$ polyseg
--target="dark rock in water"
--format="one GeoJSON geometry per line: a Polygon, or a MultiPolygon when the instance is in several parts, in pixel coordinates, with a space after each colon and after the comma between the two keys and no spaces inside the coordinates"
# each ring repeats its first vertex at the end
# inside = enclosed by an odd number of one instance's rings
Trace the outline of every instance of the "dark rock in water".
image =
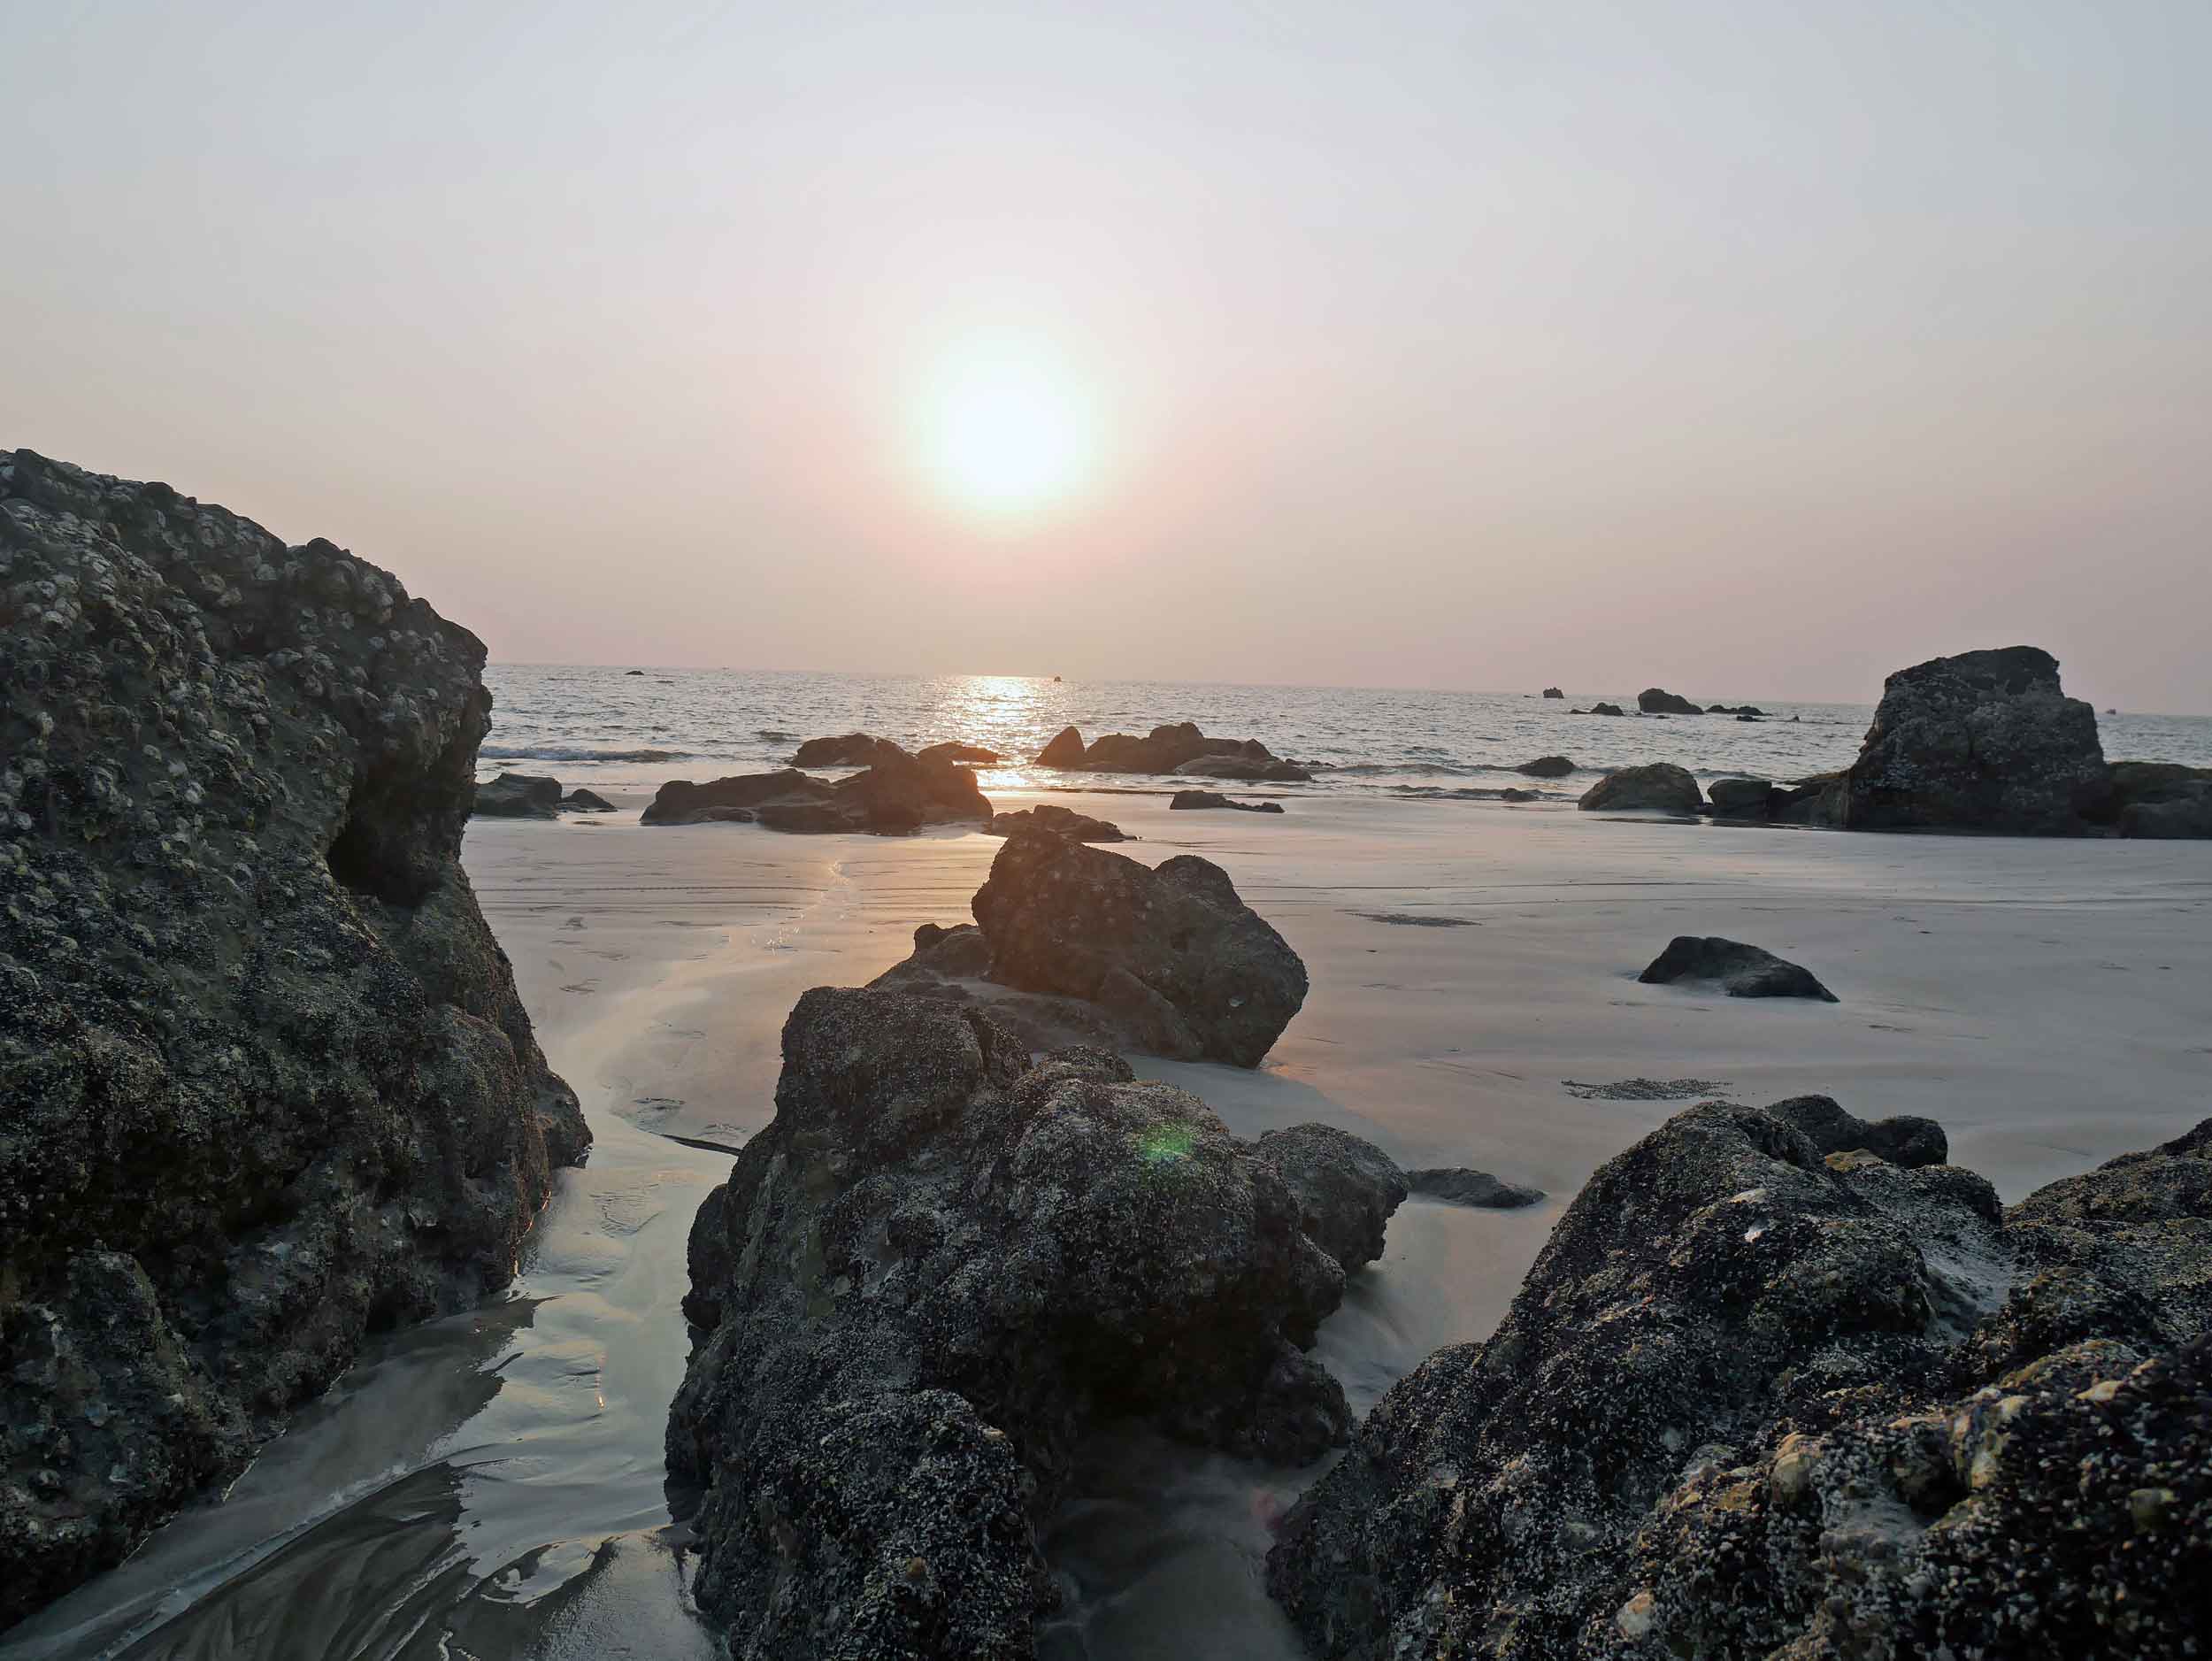
{"type": "Polygon", "coordinates": [[[1614,717],[1625,717],[1625,711],[1619,705],[1605,702],[1594,703],[1589,710],[1571,711],[1574,713],[1614,717]]]}
{"type": "Polygon", "coordinates": [[[1778,788],[1769,802],[1770,816],[1778,821],[1821,827],[1841,828],[1843,808],[1843,773],[1834,773],[1810,776],[1790,786],[1778,788]]]}
{"type": "Polygon", "coordinates": [[[1258,758],[1230,755],[1199,756],[1170,769],[1171,776],[1210,778],[1240,781],[1296,782],[1311,781],[1311,771],[1294,762],[1275,757],[1258,758]]]}
{"type": "Polygon", "coordinates": [[[1702,708],[1678,696],[1656,688],[1646,689],[1639,695],[1638,703],[1640,711],[1648,714],[1694,715],[1703,713],[1702,708]]]}
{"type": "Polygon", "coordinates": [[[1670,984],[1685,980],[1717,982],[1732,997],[1801,997],[1837,1003],[1835,996],[1808,972],[1759,948],[1718,937],[1677,936],[1638,978],[1644,984],[1670,984]]]}
{"type": "Polygon", "coordinates": [[[626,672],[626,676],[635,677],[641,677],[646,673],[642,669],[633,669],[626,672]]]}
{"type": "Polygon", "coordinates": [[[471,811],[475,815],[489,817],[521,817],[551,819],[557,815],[562,794],[558,781],[553,778],[502,772],[494,781],[475,785],[471,811]]]}
{"type": "Polygon", "coordinates": [[[2030,834],[2079,834],[2109,788],[2093,707],[2062,693],[2056,660],[2038,649],[2022,646],[1934,659],[1890,675],[1861,754],[1843,777],[1841,824],[1850,829],[1940,828],[2030,834]]]}
{"type": "Polygon", "coordinates": [[[696,1600],[741,1656],[1024,1658],[1033,1654],[1033,1621],[1053,1602],[1033,1521],[1059,1496],[1080,1437],[1106,1420],[1133,1419],[1183,1440],[1278,1464],[1302,1464],[1344,1440],[1350,1417],[1340,1387],[1304,1350],[1342,1294],[1343,1268],[1301,1229],[1299,1201],[1277,1169],[1232,1138],[1203,1101],[1164,1083],[1135,1083],[1117,1057],[1078,1050],[1032,1064],[1019,1043],[979,1011],[879,991],[815,988],[787,1021],[774,1119],[747,1144],[693,1229],[688,1313],[703,1326],[668,1424],[668,1466],[678,1480],[707,1484],[696,1517],[696,1600]]]}
{"type": "MultiPolygon", "coordinates": [[[[1058,764],[1094,771],[1189,775],[1287,781],[1310,781],[1312,773],[1301,765],[1273,756],[1260,741],[1207,738],[1193,722],[1158,726],[1144,738],[1118,734],[1104,734],[1086,747],[1080,760],[1058,764]]],[[[1048,753],[1068,735],[1064,733],[1048,748],[1048,753]]]]}
{"type": "Polygon", "coordinates": [[[1421,1197],[1484,1209],[1517,1209],[1540,1203],[1545,1196],[1543,1190],[1503,1181],[1490,1173],[1468,1168],[1435,1167],[1409,1170],[1405,1173],[1411,1193],[1421,1197]]]}
{"type": "Polygon", "coordinates": [[[2124,761],[2111,764],[2108,793],[2093,817],[2111,825],[2124,837],[2177,839],[2212,838],[2212,770],[2155,762],[2124,761]]]}
{"type": "Polygon", "coordinates": [[[1025,829],[1033,829],[1085,842],[1114,842],[1134,840],[1111,823],[1056,804],[1045,804],[1026,810],[995,814],[987,827],[989,834],[1008,837],[1025,829]]]}
{"type": "Polygon", "coordinates": [[[1195,856],[1178,856],[1152,871],[1133,860],[1032,828],[1009,837],[972,904],[980,931],[924,929],[913,956],[877,980],[876,986],[981,1003],[1025,1034],[1060,1035],[1169,1057],[1256,1066],[1302,1005],[1308,983],[1302,962],[1277,933],[1240,900],[1225,872],[1195,856]]]}
{"type": "Polygon", "coordinates": [[[290,1407],[325,1390],[350,1363],[365,1332],[467,1307],[510,1279],[518,1250],[551,1187],[550,1166],[580,1159],[590,1141],[574,1096],[548,1068],[457,858],[489,710],[482,644],[379,569],[321,540],[290,548],[257,525],[157,485],[120,481],[19,451],[0,456],[0,1628],[121,1558],[185,1500],[236,1474],[290,1407]]]}
{"type": "Polygon", "coordinates": [[[1267,1133],[1252,1144],[1253,1154],[1279,1169],[1299,1203],[1302,1230],[1349,1273],[1378,1259],[1383,1254],[1386,1223],[1409,1192],[1406,1176],[1388,1156],[1372,1143],[1337,1127],[1316,1122],[1267,1133]]]}
{"type": "Polygon", "coordinates": [[[586,788],[579,788],[571,790],[560,799],[560,806],[565,811],[602,812],[616,811],[613,804],[602,796],[586,788]]]}
{"type": "Polygon", "coordinates": [[[1759,723],[1764,719],[1760,715],[1749,713],[1740,713],[1735,718],[1739,722],[1750,723],[1759,723]]]}
{"type": "Polygon", "coordinates": [[[1744,778],[1724,778],[1716,780],[1706,790],[1713,812],[1718,816],[1736,818],[1770,818],[1778,794],[1771,784],[1764,780],[1744,778]]]}
{"type": "Polygon", "coordinates": [[[970,769],[948,761],[922,759],[886,741],[875,740],[867,768],[833,784],[794,770],[718,780],[703,786],[680,780],[664,785],[641,819],[646,825],[683,825],[714,821],[757,822],[766,828],[794,834],[907,834],[926,826],[989,820],[993,814],[970,769]]]}
{"type": "Polygon", "coordinates": [[[1822,1155],[1863,1150],[1899,1166],[1916,1167],[1948,1163],[1947,1137],[1938,1121],[1920,1116],[1899,1116],[1870,1121],[1852,1115],[1832,1097],[1809,1094],[1770,1104],[1766,1111],[1804,1134],[1822,1155]]]}
{"type": "Polygon", "coordinates": [[[1680,814],[1696,814],[1705,800],[1692,773],[1672,764],[1659,763],[1622,769],[1601,779],[1579,798],[1578,806],[1584,811],[1658,811],[1680,814]]]}
{"type": "Polygon", "coordinates": [[[1281,814],[1285,811],[1283,805],[1276,802],[1242,802],[1217,792],[1192,789],[1176,790],[1170,801],[1170,810],[1191,811],[1208,810],[1232,810],[1253,812],[1281,814]]]}
{"type": "Polygon", "coordinates": [[[1659,1661],[1659,1657],[2185,1657],[2201,1645],[2212,1524],[2212,1121],[2173,1144],[2049,1188],[2003,1212],[1989,1184],[1953,1166],[1906,1170],[1863,1155],[1828,1157],[1769,1113],[1712,1103],[1688,1110],[1599,1171],[1569,1209],[1494,1337],[1440,1350],[1373,1409],[1348,1452],[1285,1519],[1268,1580],[1320,1661],[1479,1656],[1507,1661],[1659,1661]]]}
{"type": "Polygon", "coordinates": [[[1564,695],[1562,689],[1556,687],[1548,687],[1543,689],[1541,696],[1544,699],[1563,699],[1564,695]]]}
{"type": "Polygon", "coordinates": [[[1535,790],[1508,787],[1499,791],[1499,799],[1509,803],[1526,803],[1541,799],[1541,793],[1535,790]]]}
{"type": "Polygon", "coordinates": [[[1705,707],[1703,713],[1726,714],[1755,720],[1763,718],[1766,712],[1758,707],[1747,704],[1738,706],[1730,706],[1721,704],[1715,704],[1705,707]]]}
{"type": "Polygon", "coordinates": [[[927,746],[917,752],[917,758],[925,762],[939,761],[967,765],[989,765],[1002,760],[1001,753],[985,747],[959,742],[949,742],[927,746]]]}
{"type": "Polygon", "coordinates": [[[1072,726],[1064,728],[1049,742],[1035,758],[1038,765],[1064,768],[1080,767],[1085,755],[1085,744],[1079,731],[1072,726]]]}
{"type": "Polygon", "coordinates": [[[1553,755],[1537,757],[1519,765],[1514,770],[1522,773],[1538,777],[1555,778],[1569,775],[1577,770],[1577,765],[1570,758],[1561,756],[1553,755]]]}
{"type": "Polygon", "coordinates": [[[791,760],[794,768],[859,766],[871,765],[884,741],[861,732],[840,735],[818,737],[803,741],[791,760]]]}

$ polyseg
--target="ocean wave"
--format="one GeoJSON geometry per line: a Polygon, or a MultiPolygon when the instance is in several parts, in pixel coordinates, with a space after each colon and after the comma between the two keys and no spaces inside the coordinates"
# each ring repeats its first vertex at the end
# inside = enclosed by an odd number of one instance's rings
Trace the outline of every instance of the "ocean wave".
{"type": "Polygon", "coordinates": [[[691,757],[695,752],[652,749],[617,750],[562,745],[498,745],[487,743],[480,747],[480,757],[488,759],[630,763],[663,762],[691,757]]]}

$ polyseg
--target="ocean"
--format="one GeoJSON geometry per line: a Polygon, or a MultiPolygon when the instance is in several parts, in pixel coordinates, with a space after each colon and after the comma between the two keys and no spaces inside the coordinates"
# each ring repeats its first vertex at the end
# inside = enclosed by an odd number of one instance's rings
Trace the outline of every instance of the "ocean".
{"type": "MultiPolygon", "coordinates": [[[[1846,765],[1857,755],[1873,705],[1799,703],[1728,687],[1676,688],[1694,701],[1757,705],[1766,717],[1753,722],[1725,715],[1611,718],[1572,713],[1601,700],[1634,711],[1635,689],[1571,690],[1563,700],[1524,694],[1128,681],[1085,682],[999,676],[915,676],[502,664],[485,671],[496,704],[480,770],[550,773],[565,782],[649,790],[672,778],[700,780],[783,766],[803,738],[860,730],[912,747],[948,740],[984,745],[1009,758],[978,773],[983,789],[1169,789],[1165,781],[1039,768],[1031,760],[1056,732],[1072,724],[1089,740],[1109,732],[1143,734],[1159,723],[1194,719],[1209,735],[1260,739],[1277,753],[1318,765],[1314,783],[1264,789],[1407,798],[1484,799],[1511,785],[1571,801],[1595,774],[1626,765],[1668,760],[1706,781],[1733,773],[1785,781],[1846,765]],[[1541,782],[1510,771],[1523,761],[1554,753],[1572,758],[1586,776],[1541,782]]],[[[2107,756],[2212,765],[2212,718],[2100,713],[2107,756]]]]}

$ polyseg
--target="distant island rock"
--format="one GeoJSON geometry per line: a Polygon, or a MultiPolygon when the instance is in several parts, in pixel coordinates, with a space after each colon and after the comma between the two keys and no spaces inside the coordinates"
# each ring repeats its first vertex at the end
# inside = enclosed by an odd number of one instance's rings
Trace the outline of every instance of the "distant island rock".
{"type": "Polygon", "coordinates": [[[987,747],[955,742],[947,742],[928,745],[917,752],[918,757],[926,762],[941,761],[966,765],[988,765],[1001,762],[1001,753],[987,747]]]}
{"type": "Polygon", "coordinates": [[[972,904],[977,924],[917,929],[915,953],[871,985],[980,1004],[1039,1050],[1082,1042],[1184,1060],[1214,1060],[1256,1067],[1302,1005],[1308,988],[1305,965],[1280,935],[1243,903],[1221,867],[1193,855],[1178,856],[1152,870],[1134,860],[1032,827],[1009,837],[972,904]]]}
{"type": "Polygon", "coordinates": [[[1194,722],[1158,726],[1144,737],[1110,733],[1085,745],[1079,730],[1070,726],[1055,737],[1037,757],[1039,764],[1069,770],[1211,777],[1251,781],[1310,781],[1313,773],[1302,765],[1273,756],[1260,741],[1208,738],[1194,722]]]}
{"type": "Polygon", "coordinates": [[[559,1165],[579,1162],[591,1140],[574,1094],[551,1072],[457,858],[490,711],[483,644],[380,569],[320,539],[290,547],[258,525],[159,484],[123,481],[17,450],[0,458],[0,1628],[127,1557],[157,1523],[238,1475],[296,1404],[320,1396],[353,1362],[365,1334],[471,1307],[507,1281],[559,1165]]]}
{"type": "Polygon", "coordinates": [[[1540,695],[1542,698],[1550,700],[1563,699],[1564,696],[1563,691],[1556,686],[1545,688],[1540,695]]]}
{"type": "Polygon", "coordinates": [[[708,781],[673,781],[663,785],[641,818],[647,826],[689,825],[710,822],[756,822],[768,829],[794,834],[909,834],[928,826],[989,821],[994,815],[970,768],[943,759],[925,760],[885,740],[869,738],[865,769],[833,783],[794,769],[708,781]]]}
{"type": "Polygon", "coordinates": [[[1701,707],[1678,695],[1654,687],[1639,694],[1638,704],[1640,711],[1647,714],[1695,715],[1705,712],[1701,707]]]}
{"type": "Polygon", "coordinates": [[[1694,816],[1703,804],[1703,796],[1693,774],[1674,764],[1656,763],[1621,769],[1595,782],[1578,801],[1580,810],[1596,811],[1651,811],[1694,816]]]}
{"type": "Polygon", "coordinates": [[[1174,791],[1169,804],[1171,811],[1228,810],[1261,813],[1281,814],[1286,811],[1280,803],[1270,801],[1250,802],[1238,800],[1217,792],[1192,789],[1174,791]]]}
{"type": "Polygon", "coordinates": [[[1625,717],[1625,711],[1621,706],[1607,702],[1598,702],[1587,710],[1575,710],[1570,713],[1614,717],[1625,717]]]}
{"type": "Polygon", "coordinates": [[[801,769],[814,767],[865,767],[872,763],[879,745],[888,742],[864,733],[856,732],[840,735],[815,737],[803,742],[790,761],[790,766],[801,769]]]}

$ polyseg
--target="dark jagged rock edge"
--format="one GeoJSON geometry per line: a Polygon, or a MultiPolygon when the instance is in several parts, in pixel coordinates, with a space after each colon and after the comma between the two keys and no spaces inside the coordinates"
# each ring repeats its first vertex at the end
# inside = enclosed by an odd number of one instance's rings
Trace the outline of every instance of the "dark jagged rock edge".
{"type": "Polygon", "coordinates": [[[1310,781],[1314,775],[1307,765],[1274,756],[1261,741],[1208,738],[1194,722],[1159,725],[1143,738],[1118,734],[1104,734],[1086,745],[1078,728],[1065,727],[1037,755],[1037,764],[1069,770],[1204,777],[1246,781],[1310,781]]]}
{"type": "Polygon", "coordinates": [[[511,1278],[518,1245],[551,1188],[550,1166],[581,1158],[589,1139],[574,1096],[548,1068],[457,858],[490,703],[480,680],[485,648],[380,570],[323,541],[289,548],[256,524],[169,489],[90,473],[19,450],[0,458],[0,1626],[123,1557],[181,1501],[236,1473],[292,1405],[321,1391],[349,1365],[365,1332],[465,1306],[511,1278]]]}
{"type": "Polygon", "coordinates": [[[2176,1141],[2048,1186],[2008,1210],[1982,1179],[1947,1164],[1906,1169],[1862,1150],[1830,1153],[1775,1113],[1711,1102],[1686,1111],[1599,1171],[1569,1209],[1493,1337],[1439,1350],[1376,1406],[1345,1457],[1294,1508],[1269,1560],[1269,1583],[1321,1661],[1376,1661],[1409,1655],[1527,1661],[1724,1657],[2129,1656],[2155,1661],[2200,1654],[2212,1593],[2212,1119],[2176,1141]]]}
{"type": "Polygon", "coordinates": [[[667,1431],[671,1473],[706,1488],[696,1511],[696,1599],[739,1655],[869,1661],[891,1656],[1020,1661],[1034,1653],[1033,1623],[1054,1603],[1033,1523],[1064,1486],[1079,1439],[1107,1419],[1137,1419],[1180,1439],[1279,1463],[1303,1463],[1343,1441],[1350,1419],[1340,1388],[1305,1351],[1341,1295],[1346,1268],[1302,1225],[1345,1231],[1348,1252],[1375,1242],[1404,1185],[1386,1158],[1356,1137],[1307,1126],[1246,1149],[1198,1098],[1163,1083],[1137,1083],[1118,1057],[1079,1049],[1033,1062],[1026,1046],[980,1010],[877,990],[813,989],[787,1021],[774,1119],[745,1147],[693,1225],[687,1314],[700,1332],[667,1431]]]}
{"type": "Polygon", "coordinates": [[[1135,860],[1030,827],[1009,837],[971,904],[977,925],[918,927],[913,955],[872,982],[872,986],[980,1005],[1039,1050],[1082,1043],[1181,1059],[1256,1066],[1302,1005],[1309,984],[1303,963],[1277,932],[1242,902],[1222,868],[1195,856],[1178,856],[1150,870],[1135,860]]]}
{"type": "Polygon", "coordinates": [[[1717,937],[1678,936],[1637,978],[1641,984],[1671,984],[1682,981],[1708,982],[1720,986],[1729,996],[1740,998],[1801,998],[1836,1003],[1837,997],[1808,971],[1756,946],[1717,937]]]}

